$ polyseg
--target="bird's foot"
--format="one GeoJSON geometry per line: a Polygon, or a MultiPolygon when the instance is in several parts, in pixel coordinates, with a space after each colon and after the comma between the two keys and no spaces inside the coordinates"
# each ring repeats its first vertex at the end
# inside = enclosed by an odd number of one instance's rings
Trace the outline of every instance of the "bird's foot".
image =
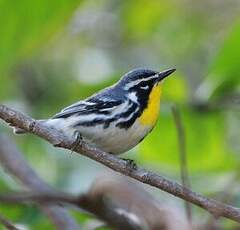
{"type": "Polygon", "coordinates": [[[137,165],[134,160],[130,159],[122,158],[120,158],[126,162],[126,167],[132,171],[132,170],[136,170],[137,169],[137,165]]]}
{"type": "Polygon", "coordinates": [[[71,154],[74,152],[78,145],[79,146],[80,145],[83,138],[82,137],[81,133],[79,131],[75,131],[74,133],[74,137],[76,138],[73,144],[73,147],[71,149],[71,154]]]}

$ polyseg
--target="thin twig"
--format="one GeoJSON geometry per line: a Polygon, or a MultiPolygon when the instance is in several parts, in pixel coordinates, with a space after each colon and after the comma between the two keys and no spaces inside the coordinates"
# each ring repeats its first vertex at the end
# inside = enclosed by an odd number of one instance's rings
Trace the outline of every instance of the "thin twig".
{"type": "MultiPolygon", "coordinates": [[[[172,112],[176,128],[177,132],[179,148],[180,164],[181,179],[183,186],[188,187],[186,188],[191,188],[189,177],[187,160],[186,145],[186,139],[185,132],[182,121],[180,112],[176,106],[173,106],[172,108],[172,112]]],[[[191,206],[189,202],[185,201],[185,205],[187,217],[190,223],[192,223],[192,210],[191,206]]]]}
{"type": "Polygon", "coordinates": [[[5,226],[6,229],[11,230],[20,230],[18,228],[2,215],[0,215],[0,223],[4,226],[5,226]]]}
{"type": "MultiPolygon", "coordinates": [[[[236,207],[219,202],[213,199],[207,198],[199,194],[194,192],[187,188],[179,184],[150,171],[148,171],[142,168],[130,169],[127,162],[115,156],[90,146],[84,142],[80,142],[82,143],[76,147],[74,151],[80,154],[90,158],[116,171],[133,178],[143,183],[153,186],[169,193],[192,203],[206,210],[212,214],[217,217],[225,217],[236,221],[240,223],[240,209],[236,207]]],[[[0,105],[0,118],[14,126],[21,128],[46,140],[55,146],[71,150],[73,147],[75,142],[74,138],[67,137],[62,133],[54,129],[45,126],[33,119],[4,105],[0,105]]]]}

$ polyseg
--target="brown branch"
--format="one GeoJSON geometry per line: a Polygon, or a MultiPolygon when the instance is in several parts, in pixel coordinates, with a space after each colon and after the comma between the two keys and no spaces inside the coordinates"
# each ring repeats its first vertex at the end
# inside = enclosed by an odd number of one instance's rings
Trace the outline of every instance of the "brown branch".
{"type": "MultiPolygon", "coordinates": [[[[16,178],[24,185],[28,188],[34,191],[41,192],[50,192],[55,191],[49,185],[45,183],[27,163],[20,152],[12,142],[4,135],[0,135],[0,163],[4,168],[7,171],[16,178]]],[[[52,221],[56,225],[58,229],[62,230],[66,230],[70,229],[72,230],[76,230],[80,228],[73,219],[63,207],[57,206],[51,206],[41,205],[42,210],[52,221]]]]}
{"type": "MultiPolygon", "coordinates": [[[[23,156],[13,143],[5,136],[0,134],[0,164],[2,164],[6,171],[7,171],[16,178],[20,181],[28,188],[36,192],[37,194],[42,193],[46,194],[45,197],[55,194],[57,197],[62,195],[62,193],[52,188],[40,178],[36,173],[27,163],[24,159],[23,156]]],[[[116,229],[128,229],[130,230],[139,229],[139,226],[127,216],[123,216],[116,212],[117,209],[104,200],[99,197],[97,199],[92,196],[88,195],[84,195],[79,198],[79,203],[75,204],[79,207],[105,221],[116,229]]],[[[79,228],[74,221],[68,214],[66,210],[62,207],[58,206],[49,206],[49,203],[57,203],[55,202],[48,202],[40,201],[38,202],[42,209],[53,221],[58,228],[59,229],[69,229],[73,230],[79,228]]]]}
{"type": "Polygon", "coordinates": [[[118,230],[124,229],[131,230],[138,230],[142,228],[133,220],[127,216],[118,213],[117,207],[112,206],[110,207],[105,201],[101,200],[96,201],[95,199],[93,200],[90,196],[86,195],[76,196],[65,193],[58,191],[55,192],[40,193],[26,192],[21,192],[5,195],[0,194],[0,202],[5,203],[13,204],[20,203],[34,202],[40,205],[49,205],[58,204],[65,205],[63,204],[73,205],[79,208],[87,211],[94,214],[101,219],[107,222],[111,226],[118,230]]]}
{"type": "MultiPolygon", "coordinates": [[[[175,182],[169,180],[155,173],[146,170],[142,168],[132,169],[129,168],[127,162],[115,156],[102,151],[98,149],[92,147],[83,142],[82,142],[73,150],[78,153],[88,157],[103,164],[108,167],[116,171],[133,178],[137,180],[155,187],[167,192],[173,195],[183,199],[192,203],[208,211],[217,217],[224,217],[240,222],[240,209],[217,201],[213,199],[207,198],[197,193],[193,192],[189,189],[175,182]]],[[[41,137],[46,140],[55,146],[67,149],[71,149],[74,147],[75,141],[74,139],[68,137],[54,129],[45,126],[41,124],[35,120],[21,113],[7,107],[3,105],[0,105],[0,118],[13,125],[19,128],[21,128],[31,133],[41,137]]]]}
{"type": "MultiPolygon", "coordinates": [[[[187,160],[186,145],[185,131],[183,125],[180,112],[176,106],[173,106],[172,108],[172,112],[176,128],[177,132],[179,148],[180,164],[181,180],[184,187],[191,188],[190,183],[189,177],[187,160]]],[[[190,223],[192,222],[192,212],[191,205],[189,202],[185,201],[185,205],[187,217],[190,223]]]]}
{"type": "Polygon", "coordinates": [[[94,201],[101,200],[105,201],[112,206],[116,207],[122,215],[127,216],[133,220],[141,226],[141,229],[162,230],[166,230],[181,229],[188,230],[193,229],[186,220],[183,216],[181,210],[176,209],[176,207],[172,207],[168,202],[162,200],[156,199],[149,193],[145,190],[143,184],[140,184],[133,180],[122,175],[118,175],[114,173],[108,173],[103,175],[99,175],[92,184],[90,189],[87,194],[90,199],[94,201]]]}

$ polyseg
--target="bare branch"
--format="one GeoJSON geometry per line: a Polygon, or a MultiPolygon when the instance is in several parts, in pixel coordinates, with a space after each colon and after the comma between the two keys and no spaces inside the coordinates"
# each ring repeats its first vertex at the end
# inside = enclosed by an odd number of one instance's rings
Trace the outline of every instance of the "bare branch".
{"type": "MultiPolygon", "coordinates": [[[[185,132],[182,121],[180,113],[177,107],[175,106],[172,107],[172,112],[176,128],[177,132],[178,139],[179,145],[180,166],[181,172],[181,179],[183,186],[188,187],[186,188],[191,188],[190,183],[189,177],[187,160],[186,147],[186,141],[185,132]]],[[[192,211],[191,206],[189,202],[185,201],[185,206],[188,219],[191,224],[192,221],[192,211]]]]}
{"type": "Polygon", "coordinates": [[[39,193],[25,192],[20,192],[8,195],[0,195],[0,202],[13,204],[20,203],[32,202],[37,203],[40,205],[45,205],[58,204],[65,205],[63,204],[73,205],[85,210],[96,215],[106,222],[115,229],[139,230],[141,227],[129,217],[119,214],[116,207],[111,207],[105,202],[101,200],[97,201],[97,203],[95,199],[93,200],[87,195],[76,196],[58,191],[56,192],[39,193]]]}
{"type": "MultiPolygon", "coordinates": [[[[78,153],[88,157],[103,164],[108,167],[116,171],[133,178],[137,180],[155,187],[167,192],[173,195],[183,199],[192,203],[208,211],[217,217],[224,217],[240,222],[240,209],[217,201],[213,199],[207,198],[197,193],[193,192],[189,189],[175,182],[169,180],[155,173],[146,170],[142,168],[130,169],[125,161],[113,155],[107,153],[98,149],[92,147],[83,142],[76,147],[74,151],[78,153]]],[[[0,118],[13,125],[17,127],[39,136],[48,141],[55,146],[67,149],[72,149],[74,146],[75,140],[68,137],[54,129],[45,126],[41,124],[35,120],[21,113],[7,107],[3,105],[0,105],[0,118]]]]}
{"type": "MultiPolygon", "coordinates": [[[[2,164],[6,171],[7,171],[16,178],[24,185],[34,191],[41,192],[50,192],[55,191],[49,185],[45,183],[27,163],[22,156],[22,155],[17,149],[14,143],[10,142],[9,138],[3,135],[0,135],[0,164],[2,164]]],[[[63,207],[57,206],[51,206],[41,205],[42,210],[52,221],[60,230],[66,230],[70,229],[72,230],[76,230],[80,228],[73,219],[63,207]]]]}
{"type": "MultiPolygon", "coordinates": [[[[76,229],[80,229],[75,222],[69,215],[63,207],[52,205],[55,204],[58,202],[48,202],[47,198],[48,194],[57,196],[66,196],[67,199],[69,197],[62,193],[57,191],[44,182],[36,173],[27,163],[23,158],[21,153],[17,149],[14,143],[13,143],[5,136],[0,134],[0,162],[8,172],[16,178],[28,188],[34,191],[38,194],[40,193],[44,193],[46,197],[42,200],[39,200],[38,204],[40,205],[42,209],[53,221],[58,228],[59,229],[69,229],[73,230],[76,229]],[[50,207],[49,203],[52,203],[50,207]]],[[[79,203],[75,204],[79,207],[105,221],[110,225],[118,229],[127,229],[132,230],[139,229],[139,226],[127,216],[123,216],[116,211],[117,209],[104,200],[100,198],[96,199],[92,196],[88,195],[84,195],[79,198],[79,203]]],[[[20,198],[16,196],[15,199],[20,198]]]]}
{"type": "Polygon", "coordinates": [[[172,230],[181,229],[188,230],[193,229],[189,224],[182,214],[182,211],[173,206],[168,202],[163,200],[155,199],[150,193],[145,190],[144,186],[136,181],[130,179],[124,176],[113,173],[108,173],[103,175],[99,175],[92,184],[90,189],[87,194],[90,199],[94,201],[102,200],[115,207],[116,210],[123,215],[128,217],[133,220],[141,226],[141,229],[162,230],[172,230]]]}

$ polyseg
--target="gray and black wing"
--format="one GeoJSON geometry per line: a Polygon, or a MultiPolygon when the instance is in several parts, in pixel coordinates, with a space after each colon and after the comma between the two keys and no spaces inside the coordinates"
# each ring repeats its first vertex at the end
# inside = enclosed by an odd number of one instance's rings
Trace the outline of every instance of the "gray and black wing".
{"type": "Polygon", "coordinates": [[[106,128],[115,116],[114,115],[118,109],[124,102],[121,100],[117,99],[117,100],[102,98],[90,98],[89,100],[81,101],[74,104],[68,107],[67,107],[60,112],[53,116],[52,119],[63,118],[64,118],[79,117],[79,121],[75,121],[75,126],[90,126],[99,124],[103,124],[106,128]]]}
{"type": "Polygon", "coordinates": [[[74,117],[75,122],[74,123],[74,127],[83,126],[93,126],[102,124],[104,128],[108,128],[110,124],[114,122],[117,127],[127,129],[132,125],[139,116],[141,112],[137,103],[131,100],[117,96],[113,96],[108,90],[101,95],[95,95],[83,101],[78,102],[64,109],[59,113],[55,115],[52,119],[61,118],[67,118],[74,117]]]}

